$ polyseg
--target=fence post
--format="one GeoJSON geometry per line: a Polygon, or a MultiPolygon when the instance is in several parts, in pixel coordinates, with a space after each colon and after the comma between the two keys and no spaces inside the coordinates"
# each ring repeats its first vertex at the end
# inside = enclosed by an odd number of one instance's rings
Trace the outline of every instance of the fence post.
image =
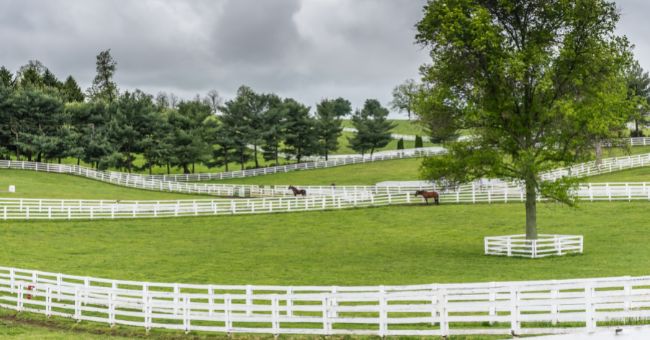
{"type": "Polygon", "coordinates": [[[52,301],[52,289],[49,285],[46,289],[45,294],[45,312],[47,318],[51,317],[52,301]]]}
{"type": "Polygon", "coordinates": [[[594,330],[596,326],[595,315],[594,316],[595,310],[593,302],[594,290],[591,282],[588,282],[585,287],[585,298],[586,304],[585,308],[586,324],[586,328],[590,331],[594,330]]]}
{"type": "Polygon", "coordinates": [[[379,309],[380,309],[379,316],[379,336],[384,337],[387,335],[388,325],[387,326],[388,320],[387,305],[387,299],[384,287],[383,286],[380,288],[379,309]]]}
{"type": "Polygon", "coordinates": [[[551,290],[551,295],[552,303],[551,307],[552,325],[557,325],[558,321],[559,306],[557,300],[559,297],[559,291],[556,287],[551,290]]]}
{"type": "Polygon", "coordinates": [[[246,305],[246,314],[247,316],[251,316],[252,315],[252,311],[251,309],[253,302],[252,294],[253,295],[252,287],[251,285],[247,285],[246,288],[246,297],[245,301],[246,305]]]}
{"type": "Polygon", "coordinates": [[[520,330],[519,313],[519,307],[518,303],[519,297],[519,293],[516,287],[512,287],[510,293],[510,302],[511,306],[510,310],[511,324],[511,331],[513,335],[519,334],[520,330]]]}
{"type": "Polygon", "coordinates": [[[231,312],[232,305],[231,307],[232,300],[230,294],[225,294],[224,299],[224,323],[225,329],[227,334],[230,334],[232,329],[231,312]]]}
{"type": "Polygon", "coordinates": [[[489,313],[490,319],[489,324],[492,325],[496,322],[493,318],[496,316],[496,293],[495,289],[496,287],[496,283],[491,281],[490,285],[489,298],[490,304],[489,309],[489,313]]]}
{"type": "Polygon", "coordinates": [[[322,303],[322,315],[323,333],[326,335],[331,335],[331,330],[332,328],[331,323],[329,319],[329,309],[330,300],[327,296],[323,296],[321,303],[322,303]]]}
{"type": "Polygon", "coordinates": [[[279,311],[279,299],[277,295],[273,295],[271,303],[272,311],[271,310],[272,324],[272,329],[274,336],[278,336],[280,332],[279,311]]]}
{"type": "Polygon", "coordinates": [[[449,324],[447,318],[448,318],[447,305],[447,293],[445,288],[439,288],[437,296],[437,303],[440,326],[440,336],[447,337],[449,334],[449,324]]]}

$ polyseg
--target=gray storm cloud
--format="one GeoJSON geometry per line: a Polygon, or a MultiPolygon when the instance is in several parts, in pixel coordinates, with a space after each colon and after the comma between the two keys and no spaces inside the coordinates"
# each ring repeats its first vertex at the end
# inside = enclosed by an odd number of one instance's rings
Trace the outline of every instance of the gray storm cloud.
{"type": "MultiPolygon", "coordinates": [[[[93,79],[96,53],[109,47],[118,63],[116,79],[122,90],[138,88],[154,94],[160,91],[172,91],[186,99],[214,88],[227,97],[232,96],[239,85],[246,84],[257,90],[293,97],[311,106],[324,97],[344,96],[360,107],[366,98],[376,98],[385,103],[391,100],[391,89],[406,78],[416,78],[419,65],[427,61],[427,53],[414,43],[415,24],[421,17],[424,0],[224,0],[168,1],[160,0],[118,1],[104,0],[3,0],[0,5],[0,63],[14,71],[31,59],[39,59],[61,78],[71,74],[86,88],[93,79]]],[[[650,3],[644,0],[622,0],[618,2],[622,15],[618,33],[626,34],[636,46],[635,52],[643,67],[650,70],[650,39],[644,26],[650,3]]]]}

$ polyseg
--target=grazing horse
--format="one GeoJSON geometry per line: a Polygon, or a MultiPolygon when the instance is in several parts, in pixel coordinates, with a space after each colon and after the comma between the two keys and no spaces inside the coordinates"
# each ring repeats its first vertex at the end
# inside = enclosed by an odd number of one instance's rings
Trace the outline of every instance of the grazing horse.
{"type": "Polygon", "coordinates": [[[306,196],[306,190],[304,189],[299,189],[291,185],[287,188],[293,191],[294,196],[300,195],[305,196],[306,196]]]}
{"type": "Polygon", "coordinates": [[[428,201],[429,198],[433,198],[436,205],[439,205],[439,193],[435,191],[429,191],[419,190],[415,192],[415,196],[419,196],[418,195],[422,196],[425,200],[427,204],[429,204],[428,201]]]}

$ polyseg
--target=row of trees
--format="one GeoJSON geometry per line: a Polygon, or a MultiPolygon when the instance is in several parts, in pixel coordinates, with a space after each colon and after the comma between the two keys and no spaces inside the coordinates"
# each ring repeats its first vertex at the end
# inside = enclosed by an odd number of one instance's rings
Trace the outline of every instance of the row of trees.
{"type": "Polygon", "coordinates": [[[306,156],[319,155],[328,158],[331,153],[338,150],[343,118],[350,116],[359,133],[348,139],[352,149],[360,153],[371,153],[388,144],[393,126],[387,119],[388,111],[376,100],[368,99],[362,109],[353,112],[350,102],[342,98],[324,99],[317,104],[313,115],[309,107],[291,98],[283,98],[271,93],[258,93],[245,86],[239,87],[236,97],[223,103],[217,91],[211,91],[203,98],[198,96],[191,100],[179,100],[172,94],[160,93],[155,97],[138,90],[120,92],[113,79],[117,64],[107,49],[97,55],[97,75],[85,95],[71,75],[62,83],[39,61],[31,61],[14,75],[4,67],[0,68],[0,156],[40,161],[74,158],[102,169],[114,167],[132,171],[138,169],[136,159],[141,156],[150,173],[154,166],[181,168],[185,173],[193,172],[196,163],[228,167],[231,162],[239,163],[242,170],[249,161],[259,168],[259,159],[278,164],[282,158],[300,161],[306,156]]]}

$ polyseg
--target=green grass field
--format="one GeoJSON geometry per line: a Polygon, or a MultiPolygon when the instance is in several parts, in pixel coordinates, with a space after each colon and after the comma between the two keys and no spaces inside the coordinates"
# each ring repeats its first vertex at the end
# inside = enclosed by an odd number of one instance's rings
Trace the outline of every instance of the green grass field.
{"type": "Polygon", "coordinates": [[[591,177],[587,180],[590,182],[602,183],[607,182],[650,182],[650,167],[644,167],[640,168],[637,168],[620,171],[591,177]]]}
{"type": "Polygon", "coordinates": [[[650,237],[647,232],[647,202],[619,203],[584,203],[577,209],[542,203],[538,213],[541,233],[581,234],[585,236],[585,255],[532,260],[483,256],[483,236],[523,233],[524,209],[522,204],[446,205],[439,206],[400,206],[366,209],[269,215],[229,216],[146,220],[58,221],[53,222],[17,221],[0,223],[0,265],[109,278],[172,282],[302,285],[362,285],[550,279],[649,274],[647,266],[638,264],[650,263],[650,237]]]}
{"type": "Polygon", "coordinates": [[[132,200],[161,200],[184,199],[205,199],[211,197],[203,195],[193,195],[143,190],[124,187],[101,182],[81,177],[70,175],[17,170],[0,169],[0,197],[43,198],[76,199],[109,199],[132,200]],[[7,193],[8,185],[16,185],[16,193],[7,193]]]}
{"type": "MultiPolygon", "coordinates": [[[[401,119],[397,120],[389,120],[393,123],[397,125],[392,129],[392,133],[398,134],[409,135],[418,135],[422,136],[426,135],[426,134],[422,126],[418,124],[415,120],[410,120],[401,119]]],[[[347,119],[348,120],[343,120],[342,126],[351,128],[354,127],[351,120],[347,119]]]]}
{"type": "Polygon", "coordinates": [[[277,184],[312,185],[328,185],[335,183],[338,185],[372,185],[378,182],[393,180],[417,180],[419,177],[419,167],[421,163],[421,159],[417,158],[409,158],[405,159],[373,162],[335,167],[320,169],[297,171],[260,176],[217,181],[217,183],[260,184],[272,185],[277,184]]]}

